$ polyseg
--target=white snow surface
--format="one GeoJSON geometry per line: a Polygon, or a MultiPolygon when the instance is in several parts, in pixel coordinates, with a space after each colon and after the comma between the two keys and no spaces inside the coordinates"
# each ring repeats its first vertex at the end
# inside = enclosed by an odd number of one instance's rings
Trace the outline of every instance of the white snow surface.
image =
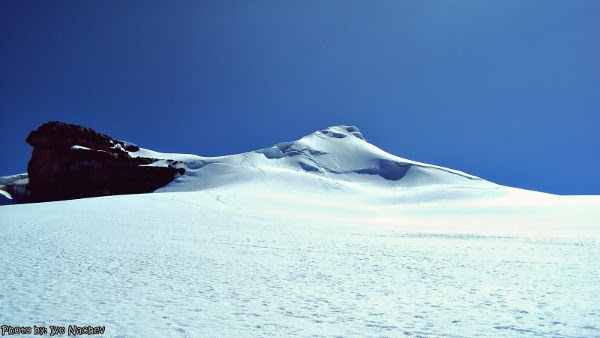
{"type": "Polygon", "coordinates": [[[70,147],[73,150],[93,150],[87,147],[76,145],[74,145],[70,147]]]}
{"type": "Polygon", "coordinates": [[[12,196],[7,192],[3,190],[0,187],[0,195],[7,199],[8,199],[12,200],[12,196]]]}
{"type": "Polygon", "coordinates": [[[600,336],[600,260],[600,196],[558,196],[500,186],[461,172],[393,156],[366,142],[356,127],[339,126],[309,135],[300,140],[249,153],[212,158],[191,155],[163,154],[143,149],[131,155],[178,160],[187,173],[153,194],[115,196],[68,201],[0,207],[0,274],[0,325],[81,325],[104,326],[108,337],[135,337],[408,336],[526,336],[589,337],[600,336]]]}

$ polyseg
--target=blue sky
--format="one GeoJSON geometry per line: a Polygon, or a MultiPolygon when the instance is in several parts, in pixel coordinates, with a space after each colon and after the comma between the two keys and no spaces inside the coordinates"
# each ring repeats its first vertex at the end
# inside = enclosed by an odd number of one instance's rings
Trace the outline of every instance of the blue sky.
{"type": "Polygon", "coordinates": [[[249,1],[4,1],[0,4],[0,175],[25,172],[32,148],[24,142],[28,133],[50,119],[80,124],[151,149],[214,156],[248,151],[295,139],[327,126],[340,124],[357,125],[370,142],[395,155],[461,170],[501,184],[561,194],[600,194],[600,1],[533,1],[519,0],[497,1],[249,1]]]}

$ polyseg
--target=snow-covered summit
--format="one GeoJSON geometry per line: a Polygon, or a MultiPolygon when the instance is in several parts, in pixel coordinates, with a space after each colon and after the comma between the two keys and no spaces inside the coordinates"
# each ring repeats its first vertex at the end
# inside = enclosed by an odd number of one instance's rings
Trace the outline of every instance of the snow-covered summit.
{"type": "Polygon", "coordinates": [[[414,161],[392,155],[367,142],[358,129],[352,126],[335,126],[314,133],[294,142],[281,143],[269,148],[257,151],[268,157],[277,158],[303,156],[298,162],[305,171],[326,172],[337,174],[359,174],[376,175],[386,180],[393,181],[398,181],[404,178],[409,172],[427,169],[431,169],[468,179],[480,179],[474,176],[455,170],[414,161]]]}
{"type": "MultiPolygon", "coordinates": [[[[469,174],[456,170],[406,159],[390,154],[367,142],[357,127],[340,125],[317,131],[295,141],[278,143],[270,147],[244,153],[226,156],[214,157],[167,153],[159,153],[142,148],[135,152],[130,152],[131,156],[142,156],[180,161],[180,167],[185,169],[185,174],[159,191],[195,191],[237,184],[261,185],[261,189],[276,185],[291,189],[303,189],[318,190],[324,187],[328,189],[363,191],[373,189],[412,191],[407,188],[432,188],[445,189],[449,187],[474,188],[496,188],[496,185],[469,174]]],[[[154,165],[163,165],[159,161],[154,165]]]]}

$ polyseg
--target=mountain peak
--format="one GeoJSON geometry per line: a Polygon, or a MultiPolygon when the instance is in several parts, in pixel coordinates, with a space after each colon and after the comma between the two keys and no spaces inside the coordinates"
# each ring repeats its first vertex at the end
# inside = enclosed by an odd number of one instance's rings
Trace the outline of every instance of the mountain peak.
{"type": "MultiPolygon", "coordinates": [[[[358,128],[354,126],[338,125],[317,131],[294,141],[277,143],[271,147],[234,155],[214,157],[190,157],[186,159],[168,154],[169,158],[179,159],[186,173],[161,191],[193,191],[237,184],[250,185],[262,189],[270,189],[276,186],[282,186],[288,189],[319,189],[325,187],[340,189],[361,190],[377,188],[391,191],[415,187],[451,186],[478,187],[490,183],[479,178],[460,171],[410,160],[393,155],[367,142],[358,128]]],[[[160,158],[160,154],[152,153],[153,157],[160,158]]]]}

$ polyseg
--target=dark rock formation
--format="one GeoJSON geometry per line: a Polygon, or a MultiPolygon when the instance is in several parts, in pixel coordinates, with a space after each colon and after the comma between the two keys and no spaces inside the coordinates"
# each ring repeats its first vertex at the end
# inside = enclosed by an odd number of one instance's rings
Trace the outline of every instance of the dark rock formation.
{"type": "Polygon", "coordinates": [[[167,160],[165,166],[146,166],[157,161],[158,159],[130,156],[129,152],[139,151],[138,146],[113,139],[106,135],[98,133],[89,128],[60,122],[49,122],[30,133],[26,140],[34,149],[28,165],[29,184],[27,185],[28,195],[21,198],[21,202],[39,202],[121,194],[131,194],[151,192],[173,181],[175,177],[184,173],[184,168],[176,168],[177,161],[167,160]]]}

